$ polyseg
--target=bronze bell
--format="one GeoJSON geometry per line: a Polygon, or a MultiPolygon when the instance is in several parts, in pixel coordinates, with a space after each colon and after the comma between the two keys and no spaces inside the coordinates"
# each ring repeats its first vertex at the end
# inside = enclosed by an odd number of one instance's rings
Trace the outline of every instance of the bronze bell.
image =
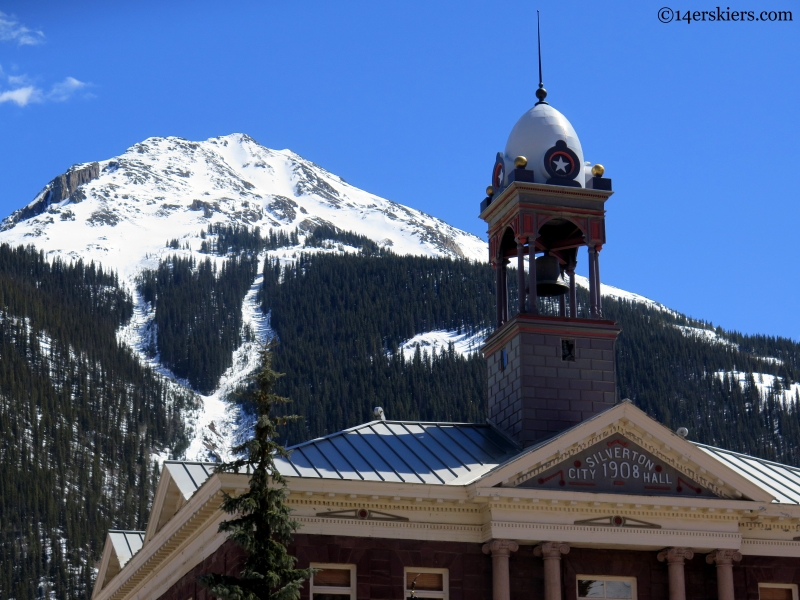
{"type": "Polygon", "coordinates": [[[547,297],[560,296],[565,294],[569,291],[569,287],[563,279],[558,259],[554,256],[545,253],[545,255],[535,259],[536,269],[536,292],[538,297],[547,297]]]}

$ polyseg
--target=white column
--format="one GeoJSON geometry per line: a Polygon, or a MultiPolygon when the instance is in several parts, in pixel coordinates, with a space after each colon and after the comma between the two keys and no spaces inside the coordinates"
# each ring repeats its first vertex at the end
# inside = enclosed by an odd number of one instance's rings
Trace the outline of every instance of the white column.
{"type": "Polygon", "coordinates": [[[484,554],[491,554],[493,571],[492,579],[493,583],[493,600],[510,600],[510,591],[509,558],[511,553],[517,551],[519,547],[516,542],[509,540],[494,540],[483,545],[482,550],[484,554]]]}
{"type": "Polygon", "coordinates": [[[561,556],[568,554],[570,549],[568,544],[557,542],[546,542],[534,548],[534,552],[535,556],[541,556],[544,560],[545,595],[544,600],[562,600],[562,592],[561,571],[560,566],[561,556]]]}
{"type": "Polygon", "coordinates": [[[741,561],[742,555],[738,550],[723,549],[725,550],[715,550],[706,556],[706,562],[709,564],[716,564],[717,570],[718,600],[734,600],[734,586],[732,568],[734,561],[741,561]]]}
{"type": "Polygon", "coordinates": [[[684,567],[684,561],[693,559],[694,554],[691,549],[678,547],[674,547],[661,551],[657,556],[658,560],[662,562],[666,561],[668,565],[669,589],[669,600],[686,600],[686,593],[684,567]]]}

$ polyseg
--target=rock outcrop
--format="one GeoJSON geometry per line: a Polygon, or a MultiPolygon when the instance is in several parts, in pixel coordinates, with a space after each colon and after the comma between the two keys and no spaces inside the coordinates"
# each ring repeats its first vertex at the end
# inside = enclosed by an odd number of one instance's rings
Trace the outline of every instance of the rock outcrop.
{"type": "Polygon", "coordinates": [[[12,213],[2,224],[2,230],[10,229],[19,222],[45,212],[51,204],[61,202],[69,198],[73,202],[77,203],[85,199],[85,194],[78,188],[82,185],[98,178],[100,174],[100,167],[98,162],[73,166],[65,173],[53,179],[37,196],[35,200],[23,208],[12,213]]]}

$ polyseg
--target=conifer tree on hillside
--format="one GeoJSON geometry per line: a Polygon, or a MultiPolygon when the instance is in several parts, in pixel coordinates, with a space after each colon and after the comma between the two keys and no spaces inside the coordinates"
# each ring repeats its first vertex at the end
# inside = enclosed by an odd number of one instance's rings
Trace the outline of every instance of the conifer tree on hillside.
{"type": "Polygon", "coordinates": [[[200,582],[207,586],[216,598],[235,600],[295,600],[299,598],[301,585],[312,575],[312,569],[295,569],[296,559],[289,554],[286,547],[299,524],[290,518],[290,510],[284,502],[287,493],[286,482],[274,463],[275,456],[289,456],[284,447],[276,442],[278,425],[300,418],[296,416],[271,416],[273,406],[289,403],[290,399],[273,394],[273,386],[281,375],[272,369],[272,345],[268,344],[261,350],[261,369],[256,378],[256,388],[250,398],[256,409],[257,418],[254,438],[232,449],[235,454],[244,457],[220,465],[216,472],[240,472],[244,470],[251,473],[249,491],[235,497],[227,495],[221,505],[224,511],[237,517],[221,523],[218,529],[249,553],[245,565],[239,577],[214,574],[201,577],[200,582]]]}

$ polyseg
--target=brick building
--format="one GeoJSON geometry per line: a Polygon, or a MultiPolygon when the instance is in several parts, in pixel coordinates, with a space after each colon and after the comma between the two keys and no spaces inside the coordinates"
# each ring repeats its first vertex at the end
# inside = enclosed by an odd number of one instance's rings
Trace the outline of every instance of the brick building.
{"type": "MultiPolygon", "coordinates": [[[[705,599],[798,600],[800,561],[800,469],[692,442],[683,431],[673,432],[617,396],[614,345],[620,329],[603,317],[598,257],[605,241],[605,204],[613,190],[600,165],[585,164],[579,140],[566,118],[545,102],[546,93],[540,85],[537,104],[514,126],[504,152],[498,153],[480,215],[488,224],[490,260],[497,273],[497,327],[483,346],[489,369],[488,421],[482,424],[385,421],[379,411],[377,420],[292,447],[290,458],[278,462],[291,490],[287,500],[301,526],[290,549],[301,566],[320,569],[302,591],[304,600],[402,599],[411,595],[445,600],[600,599],[618,600],[705,599]],[[585,246],[589,268],[590,305],[583,315],[577,305],[574,274],[579,252],[585,246]],[[507,265],[516,260],[519,293],[515,312],[508,305],[507,265]],[[551,297],[558,314],[539,314],[540,297],[551,297]]],[[[245,557],[216,529],[226,516],[218,509],[224,492],[234,494],[247,487],[246,475],[215,474],[207,463],[167,462],[162,473],[146,532],[109,531],[93,599],[208,599],[195,580],[201,572],[237,573],[245,557]]]]}

